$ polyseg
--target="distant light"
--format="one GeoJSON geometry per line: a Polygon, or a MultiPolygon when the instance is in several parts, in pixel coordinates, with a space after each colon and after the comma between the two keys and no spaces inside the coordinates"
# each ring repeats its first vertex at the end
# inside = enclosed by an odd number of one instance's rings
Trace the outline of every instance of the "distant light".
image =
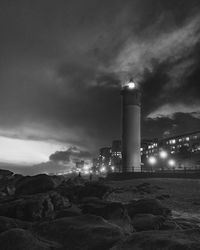
{"type": "Polygon", "coordinates": [[[168,162],[169,166],[173,167],[174,165],[175,167],[175,161],[172,159],[171,158],[168,162]]]}
{"type": "Polygon", "coordinates": [[[89,171],[88,170],[84,170],[83,173],[87,175],[89,174],[89,171]]]}
{"type": "Polygon", "coordinates": [[[105,167],[101,167],[100,172],[102,172],[102,173],[106,171],[106,168],[105,167]]]}
{"type": "Polygon", "coordinates": [[[113,166],[111,166],[111,170],[114,171],[115,169],[115,167],[113,166]]]}
{"type": "Polygon", "coordinates": [[[151,165],[155,165],[157,161],[157,160],[154,156],[150,156],[148,159],[148,161],[151,165]]]}
{"type": "Polygon", "coordinates": [[[91,168],[87,165],[84,165],[83,169],[86,171],[87,171],[91,168]]]}
{"type": "Polygon", "coordinates": [[[166,151],[161,151],[159,154],[162,159],[168,158],[167,157],[168,155],[166,151]]]}

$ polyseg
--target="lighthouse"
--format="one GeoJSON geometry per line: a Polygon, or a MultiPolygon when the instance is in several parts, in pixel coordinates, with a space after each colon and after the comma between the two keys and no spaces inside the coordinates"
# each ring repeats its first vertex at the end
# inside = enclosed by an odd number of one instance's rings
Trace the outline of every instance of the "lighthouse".
{"type": "Polygon", "coordinates": [[[141,93],[138,85],[131,80],[126,84],[124,85],[121,91],[122,101],[122,172],[141,172],[141,158],[140,154],[141,136],[140,120],[141,112],[141,93]]]}

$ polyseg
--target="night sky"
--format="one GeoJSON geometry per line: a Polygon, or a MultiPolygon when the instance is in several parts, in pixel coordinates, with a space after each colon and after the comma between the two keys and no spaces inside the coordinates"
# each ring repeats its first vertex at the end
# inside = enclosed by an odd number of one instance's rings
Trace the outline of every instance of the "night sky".
{"type": "Polygon", "coordinates": [[[87,157],[96,155],[100,147],[109,146],[113,139],[121,139],[120,127],[121,108],[120,85],[131,77],[140,84],[142,91],[142,138],[149,138],[167,136],[193,131],[200,130],[200,0],[105,0],[31,0],[0,0],[0,7],[0,161],[24,164],[38,163],[48,161],[50,155],[56,151],[66,151],[67,157],[71,154],[76,157],[87,157]]]}

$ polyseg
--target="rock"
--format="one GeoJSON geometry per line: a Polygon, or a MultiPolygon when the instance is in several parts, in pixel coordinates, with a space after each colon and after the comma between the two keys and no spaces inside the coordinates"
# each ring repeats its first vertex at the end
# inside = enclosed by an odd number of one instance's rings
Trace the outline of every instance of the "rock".
{"type": "Polygon", "coordinates": [[[156,199],[161,200],[169,199],[170,197],[170,195],[166,194],[162,194],[158,196],[156,196],[156,199]]]}
{"type": "Polygon", "coordinates": [[[63,180],[63,179],[59,179],[52,176],[49,176],[45,174],[38,174],[40,175],[32,176],[27,176],[22,178],[18,181],[16,183],[16,194],[24,195],[29,194],[33,194],[47,192],[47,191],[55,189],[63,180]],[[58,181],[60,180],[60,182],[58,181]]]}
{"type": "Polygon", "coordinates": [[[89,182],[87,183],[86,183],[84,187],[80,190],[79,197],[79,198],[88,197],[96,197],[102,199],[106,193],[111,191],[111,190],[110,186],[108,186],[99,182],[89,182]]]}
{"type": "Polygon", "coordinates": [[[72,185],[84,185],[86,183],[85,179],[84,179],[80,176],[76,176],[72,178],[71,178],[66,181],[67,184],[72,185]]]}
{"type": "Polygon", "coordinates": [[[199,229],[200,227],[200,223],[198,219],[189,218],[191,219],[185,218],[168,218],[161,227],[162,230],[175,230],[192,229],[199,229]]]}
{"type": "Polygon", "coordinates": [[[62,196],[58,193],[54,191],[52,191],[48,193],[49,196],[54,207],[54,210],[60,210],[71,207],[71,204],[68,199],[62,196]]]}
{"type": "Polygon", "coordinates": [[[155,193],[158,189],[162,189],[161,187],[154,185],[149,184],[151,183],[142,183],[136,186],[137,192],[141,193],[139,194],[143,194],[147,193],[145,194],[150,194],[155,193]]]}
{"type": "Polygon", "coordinates": [[[94,198],[90,198],[84,199],[85,201],[81,206],[82,212],[85,214],[93,214],[102,217],[110,222],[115,224],[121,227],[124,232],[129,234],[133,232],[133,228],[132,226],[130,217],[128,215],[127,211],[123,205],[123,204],[115,202],[110,202],[101,200],[93,197],[94,198]]]}
{"type": "Polygon", "coordinates": [[[7,185],[6,188],[7,194],[10,195],[10,196],[15,194],[15,186],[13,185],[7,185]]]}
{"type": "Polygon", "coordinates": [[[83,198],[88,197],[92,197],[103,198],[104,195],[111,189],[109,186],[102,184],[98,182],[90,182],[82,184],[76,184],[76,181],[75,183],[71,180],[72,181],[64,182],[56,189],[61,195],[62,195],[68,198],[71,202],[75,203],[79,203],[83,198]]]}
{"type": "Polygon", "coordinates": [[[92,215],[83,215],[81,216],[72,217],[57,219],[49,222],[45,222],[37,224],[33,230],[40,236],[46,239],[55,241],[63,245],[63,249],[76,250],[106,250],[113,246],[117,242],[122,239],[124,235],[122,231],[119,227],[109,223],[100,217],[92,215]]]}
{"type": "Polygon", "coordinates": [[[46,250],[61,249],[61,245],[58,245],[60,244],[54,242],[41,239],[38,238],[32,234],[28,230],[18,229],[12,229],[7,231],[0,234],[0,242],[1,250],[46,250]]]}
{"type": "Polygon", "coordinates": [[[0,169],[0,179],[11,177],[13,174],[14,173],[8,170],[0,169]]]}
{"type": "Polygon", "coordinates": [[[31,221],[40,220],[46,218],[54,218],[55,212],[55,211],[63,209],[68,207],[71,206],[71,205],[67,199],[62,197],[61,195],[55,192],[51,192],[47,193],[43,193],[18,197],[16,199],[12,198],[13,199],[7,199],[0,203],[0,215],[8,217],[17,218],[23,220],[31,221]]]}
{"type": "Polygon", "coordinates": [[[75,205],[72,205],[71,207],[60,210],[56,212],[55,217],[55,218],[59,218],[68,217],[78,216],[82,215],[81,211],[82,210],[75,205]]]}
{"type": "Polygon", "coordinates": [[[0,168],[0,190],[1,194],[9,195],[8,194],[7,186],[12,186],[12,181],[13,183],[14,176],[12,172],[7,170],[1,170],[0,168]]]}
{"type": "Polygon", "coordinates": [[[132,201],[132,202],[126,205],[129,215],[132,219],[136,214],[146,214],[161,215],[166,216],[170,214],[171,213],[170,209],[167,208],[162,205],[158,200],[154,199],[141,199],[137,201],[132,201]]]}
{"type": "Polygon", "coordinates": [[[157,216],[150,214],[137,214],[132,220],[133,225],[136,230],[137,231],[154,230],[159,230],[163,225],[166,220],[166,218],[162,216],[159,215],[157,216]]]}
{"type": "Polygon", "coordinates": [[[157,231],[152,231],[138,232],[133,234],[125,240],[121,242],[109,250],[165,250],[199,250],[200,248],[200,231],[195,229],[196,230],[192,230],[162,231],[163,230],[157,231]]]}
{"type": "Polygon", "coordinates": [[[84,204],[94,204],[92,203],[99,204],[105,204],[110,203],[106,201],[98,198],[96,197],[85,197],[81,199],[81,203],[84,204]]]}
{"type": "Polygon", "coordinates": [[[10,229],[16,228],[20,228],[27,229],[32,226],[30,222],[21,221],[16,219],[0,216],[0,233],[1,233],[10,229]]]}

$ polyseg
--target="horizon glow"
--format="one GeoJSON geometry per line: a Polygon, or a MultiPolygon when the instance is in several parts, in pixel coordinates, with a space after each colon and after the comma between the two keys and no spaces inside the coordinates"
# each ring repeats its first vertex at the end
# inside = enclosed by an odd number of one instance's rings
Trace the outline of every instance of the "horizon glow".
{"type": "Polygon", "coordinates": [[[58,143],[54,142],[39,141],[29,140],[25,140],[21,139],[11,138],[0,136],[0,160],[1,162],[18,164],[26,165],[30,165],[48,161],[49,159],[49,155],[55,152],[56,151],[61,149],[62,145],[58,143]]]}

